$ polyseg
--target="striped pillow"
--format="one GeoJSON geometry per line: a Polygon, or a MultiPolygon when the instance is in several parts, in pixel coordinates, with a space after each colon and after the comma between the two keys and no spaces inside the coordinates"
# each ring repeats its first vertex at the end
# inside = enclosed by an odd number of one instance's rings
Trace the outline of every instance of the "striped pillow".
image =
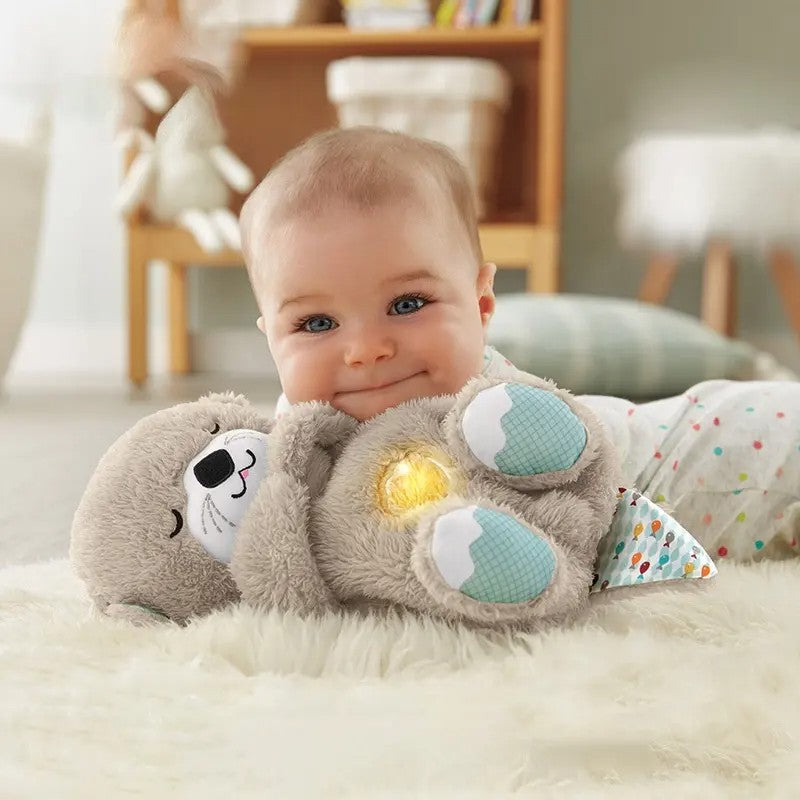
{"type": "Polygon", "coordinates": [[[753,375],[757,351],[746,343],[721,336],[694,317],[663,307],[617,298],[575,295],[506,294],[498,296],[496,312],[489,327],[488,343],[496,348],[519,368],[542,377],[548,377],[577,394],[609,394],[635,399],[644,399],[678,394],[696,382],[717,378],[747,378],[753,375]]]}

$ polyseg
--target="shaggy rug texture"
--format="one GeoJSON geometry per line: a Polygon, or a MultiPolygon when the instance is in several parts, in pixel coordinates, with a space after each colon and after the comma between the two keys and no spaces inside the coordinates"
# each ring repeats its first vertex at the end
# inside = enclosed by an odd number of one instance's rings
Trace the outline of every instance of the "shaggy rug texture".
{"type": "Polygon", "coordinates": [[[797,607],[800,596],[800,561],[723,566],[717,580],[653,592],[624,590],[602,596],[574,628],[536,635],[490,636],[408,617],[366,618],[332,615],[308,621],[235,607],[182,628],[140,629],[96,616],[66,560],[6,568],[0,574],[0,792],[3,798],[384,798],[703,798],[792,798],[800,796],[800,630],[797,607]]]}

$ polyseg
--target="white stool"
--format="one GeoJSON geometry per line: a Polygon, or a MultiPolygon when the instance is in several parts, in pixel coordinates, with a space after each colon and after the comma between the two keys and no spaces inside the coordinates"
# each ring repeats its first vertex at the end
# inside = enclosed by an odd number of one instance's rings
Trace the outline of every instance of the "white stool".
{"type": "Polygon", "coordinates": [[[764,131],[747,134],[652,136],[635,141],[620,158],[618,174],[623,195],[618,227],[621,241],[627,246],[649,252],[648,268],[639,290],[640,300],[659,304],[666,301],[682,257],[703,252],[705,257],[700,317],[711,327],[728,336],[735,332],[736,282],[734,252],[752,251],[767,263],[793,330],[800,338],[800,270],[792,252],[800,248],[800,133],[785,131],[764,131]]]}

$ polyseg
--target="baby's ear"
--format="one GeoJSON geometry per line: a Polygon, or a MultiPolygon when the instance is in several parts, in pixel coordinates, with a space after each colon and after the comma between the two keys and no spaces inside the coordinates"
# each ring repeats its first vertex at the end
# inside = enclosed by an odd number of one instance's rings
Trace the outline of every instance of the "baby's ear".
{"type": "Polygon", "coordinates": [[[168,616],[154,609],[141,605],[129,603],[111,603],[103,609],[103,613],[108,616],[117,619],[122,619],[138,627],[158,625],[167,623],[172,624],[173,622],[168,616]]]}
{"type": "Polygon", "coordinates": [[[263,316],[259,316],[256,322],[257,327],[262,334],[266,335],[265,324],[263,316]]]}
{"type": "Polygon", "coordinates": [[[497,268],[494,263],[488,262],[480,269],[477,285],[478,295],[478,302],[482,325],[486,328],[495,310],[495,297],[493,289],[493,284],[495,273],[497,268]]]}
{"type": "Polygon", "coordinates": [[[477,282],[477,287],[481,293],[491,293],[493,290],[495,277],[497,270],[497,265],[492,262],[486,262],[480,267],[477,282]]]}

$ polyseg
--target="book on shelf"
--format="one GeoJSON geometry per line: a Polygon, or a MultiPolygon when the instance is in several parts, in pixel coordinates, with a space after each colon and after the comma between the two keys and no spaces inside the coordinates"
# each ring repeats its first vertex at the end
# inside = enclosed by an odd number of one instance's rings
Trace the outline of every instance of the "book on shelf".
{"type": "Polygon", "coordinates": [[[430,26],[432,22],[428,0],[341,0],[344,10],[344,20],[347,26],[354,29],[389,30],[402,30],[422,28],[430,26]]]}
{"type": "Polygon", "coordinates": [[[519,25],[529,23],[532,19],[534,11],[534,0],[516,0],[515,9],[514,22],[519,25]]]}
{"type": "Polygon", "coordinates": [[[454,24],[456,13],[458,12],[460,3],[459,0],[441,0],[437,8],[435,15],[435,21],[438,26],[450,26],[454,24]]]}
{"type": "Polygon", "coordinates": [[[501,0],[501,6],[499,20],[502,24],[519,25],[528,24],[534,17],[536,6],[535,0],[501,0]]]}
{"type": "Polygon", "coordinates": [[[477,4],[477,0],[461,0],[455,15],[454,23],[455,27],[460,28],[472,27],[474,23],[475,15],[477,4]]]}
{"type": "Polygon", "coordinates": [[[478,5],[476,12],[476,24],[481,26],[490,24],[495,21],[499,6],[499,0],[482,0],[478,5]]]}
{"type": "Polygon", "coordinates": [[[458,28],[479,27],[490,25],[495,22],[512,25],[521,25],[529,23],[533,17],[535,9],[535,0],[440,0],[435,13],[435,21],[438,26],[453,26],[458,28]]]}

